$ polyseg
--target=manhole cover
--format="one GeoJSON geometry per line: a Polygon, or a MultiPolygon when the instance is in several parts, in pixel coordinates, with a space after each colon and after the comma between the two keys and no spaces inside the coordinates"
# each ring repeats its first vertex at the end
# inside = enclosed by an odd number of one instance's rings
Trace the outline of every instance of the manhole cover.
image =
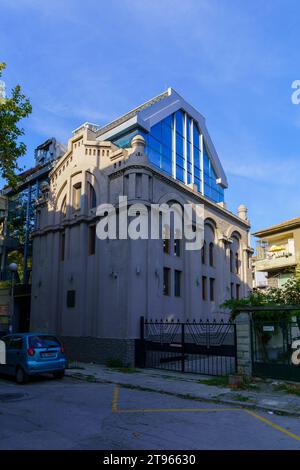
{"type": "Polygon", "coordinates": [[[19,393],[2,393],[4,394],[0,394],[0,402],[4,402],[18,400],[23,398],[24,396],[25,398],[25,394],[19,393]]]}

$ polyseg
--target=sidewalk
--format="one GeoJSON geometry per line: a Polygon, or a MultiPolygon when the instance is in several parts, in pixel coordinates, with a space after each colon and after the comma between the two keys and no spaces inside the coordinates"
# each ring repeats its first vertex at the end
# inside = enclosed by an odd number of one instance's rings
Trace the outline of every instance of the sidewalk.
{"type": "Polygon", "coordinates": [[[259,381],[254,385],[255,389],[247,390],[234,390],[228,387],[207,385],[201,382],[207,381],[211,381],[214,377],[191,374],[183,374],[175,372],[150,369],[130,369],[122,371],[109,368],[103,365],[82,363],[77,363],[75,368],[70,367],[66,372],[66,376],[82,380],[93,382],[117,384],[121,386],[173,395],[182,398],[219,403],[229,404],[234,406],[260,409],[272,413],[292,415],[300,417],[300,396],[289,394],[285,392],[276,390],[276,386],[285,382],[274,380],[259,381]]]}

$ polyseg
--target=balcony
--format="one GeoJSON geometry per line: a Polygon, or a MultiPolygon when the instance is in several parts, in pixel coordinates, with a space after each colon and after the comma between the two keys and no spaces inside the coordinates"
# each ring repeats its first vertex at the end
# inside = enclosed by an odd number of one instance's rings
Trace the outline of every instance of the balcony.
{"type": "Polygon", "coordinates": [[[279,246],[276,250],[270,251],[266,248],[259,253],[255,262],[255,266],[256,270],[261,272],[265,271],[267,272],[273,270],[289,267],[295,266],[297,263],[295,253],[290,251],[285,248],[279,249],[279,246]]]}

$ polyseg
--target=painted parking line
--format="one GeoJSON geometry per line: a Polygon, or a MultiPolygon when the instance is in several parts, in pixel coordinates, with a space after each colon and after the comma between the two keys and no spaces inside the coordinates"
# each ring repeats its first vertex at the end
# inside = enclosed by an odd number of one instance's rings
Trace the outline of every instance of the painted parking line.
{"type": "Polygon", "coordinates": [[[281,432],[298,441],[300,441],[300,436],[297,435],[285,429],[269,420],[249,410],[244,409],[243,411],[259,420],[277,430],[281,432]]]}
{"type": "Polygon", "coordinates": [[[237,411],[241,409],[239,408],[182,408],[152,408],[130,409],[121,409],[118,405],[119,390],[119,386],[115,385],[113,393],[112,408],[113,413],[144,413],[167,412],[208,412],[231,411],[237,411]]]}
{"type": "Polygon", "coordinates": [[[297,435],[280,426],[265,418],[257,414],[250,410],[243,408],[202,408],[155,408],[133,409],[123,409],[119,408],[118,404],[119,392],[119,386],[115,384],[113,393],[112,408],[113,413],[123,414],[138,413],[148,413],[183,412],[205,412],[205,413],[209,412],[236,411],[241,411],[259,420],[265,424],[282,433],[287,435],[291,438],[295,440],[300,441],[300,436],[297,435]]]}
{"type": "Polygon", "coordinates": [[[119,390],[119,386],[117,385],[114,386],[113,396],[112,405],[112,409],[113,413],[117,413],[118,411],[118,402],[119,390]]]}

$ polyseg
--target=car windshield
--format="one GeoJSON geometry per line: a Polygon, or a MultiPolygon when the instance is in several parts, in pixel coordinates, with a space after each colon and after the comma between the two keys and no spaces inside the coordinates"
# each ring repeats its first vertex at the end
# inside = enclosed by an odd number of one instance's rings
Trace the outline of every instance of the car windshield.
{"type": "Polygon", "coordinates": [[[35,348],[45,348],[56,347],[60,347],[60,343],[58,339],[54,336],[41,335],[38,335],[34,336],[30,336],[29,339],[29,346],[35,348]]]}

